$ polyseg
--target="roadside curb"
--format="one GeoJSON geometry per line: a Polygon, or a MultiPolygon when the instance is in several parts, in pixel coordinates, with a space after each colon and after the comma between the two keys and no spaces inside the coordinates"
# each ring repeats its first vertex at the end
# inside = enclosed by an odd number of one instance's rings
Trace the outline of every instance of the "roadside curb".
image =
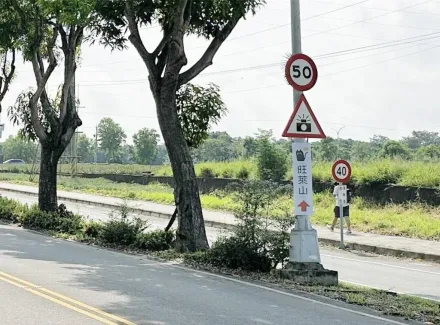
{"type": "MultiPolygon", "coordinates": [[[[440,255],[431,254],[407,250],[403,250],[389,247],[382,247],[373,245],[356,243],[357,242],[346,242],[347,250],[354,250],[389,256],[427,261],[431,262],[440,263],[440,255]]],[[[116,203],[114,204],[97,202],[88,200],[76,199],[70,197],[58,195],[58,199],[70,202],[79,203],[100,207],[108,208],[112,209],[119,208],[120,204],[116,203]]],[[[129,211],[147,216],[165,219],[170,219],[172,215],[171,213],[156,212],[134,207],[129,207],[129,211]]],[[[232,230],[234,225],[222,222],[207,220],[205,220],[205,226],[213,228],[232,230]]],[[[339,247],[339,240],[318,237],[320,243],[331,246],[339,247]]],[[[38,193],[15,189],[0,188],[2,191],[37,196],[38,193]]]]}

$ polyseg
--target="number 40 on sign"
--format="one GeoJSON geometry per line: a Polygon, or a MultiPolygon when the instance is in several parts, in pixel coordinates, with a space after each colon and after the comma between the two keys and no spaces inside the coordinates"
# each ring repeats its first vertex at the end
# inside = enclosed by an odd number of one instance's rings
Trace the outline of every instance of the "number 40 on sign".
{"type": "Polygon", "coordinates": [[[341,183],[346,183],[350,180],[352,171],[351,169],[351,165],[347,161],[343,160],[338,160],[333,164],[332,171],[333,178],[338,182],[341,183]]]}

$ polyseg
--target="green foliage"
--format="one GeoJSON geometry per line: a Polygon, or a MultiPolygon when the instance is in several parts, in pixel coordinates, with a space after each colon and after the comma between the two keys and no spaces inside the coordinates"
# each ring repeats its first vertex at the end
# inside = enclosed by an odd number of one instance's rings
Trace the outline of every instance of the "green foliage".
{"type": "Polygon", "coordinates": [[[250,174],[248,170],[247,168],[246,170],[246,168],[242,166],[239,170],[237,174],[237,178],[242,179],[248,179],[250,174]]]}
{"type": "Polygon", "coordinates": [[[24,161],[29,163],[32,162],[35,157],[37,147],[35,143],[25,139],[19,135],[15,136],[9,136],[2,145],[3,157],[4,160],[13,159],[23,159],[24,161]]]}
{"type": "MultiPolygon", "coordinates": [[[[266,3],[264,0],[243,0],[237,1],[223,0],[215,1],[211,0],[205,1],[198,0],[196,1],[191,1],[191,5],[185,10],[188,14],[184,16],[190,17],[187,28],[187,34],[201,36],[209,39],[217,36],[219,31],[223,29],[227,24],[235,23],[249,13],[255,14],[257,9],[266,3]],[[205,18],[209,16],[209,20],[205,18]]],[[[127,40],[125,30],[127,26],[124,18],[125,0],[115,0],[111,1],[103,0],[98,0],[97,5],[99,16],[99,22],[94,30],[93,36],[101,43],[105,45],[120,49],[125,49],[127,40]]],[[[178,11],[178,6],[180,2],[175,0],[169,1],[150,1],[134,0],[131,2],[135,20],[142,25],[151,25],[155,20],[159,23],[164,31],[169,31],[174,27],[175,17],[178,11]]]]}
{"type": "Polygon", "coordinates": [[[46,230],[65,235],[75,235],[77,239],[95,242],[99,244],[111,245],[121,247],[126,247],[149,251],[162,251],[171,249],[174,243],[175,237],[174,232],[166,232],[162,230],[157,230],[145,233],[143,232],[147,227],[146,222],[138,218],[130,218],[128,215],[128,209],[127,205],[122,205],[119,210],[119,218],[113,215],[110,221],[104,223],[96,221],[86,221],[80,216],[68,211],[62,203],[55,212],[43,212],[39,210],[37,204],[29,207],[11,199],[0,197],[0,220],[15,223],[19,222],[26,228],[38,230],[46,230]]]}
{"type": "Polygon", "coordinates": [[[226,115],[227,109],[221,98],[219,87],[211,82],[207,88],[198,86],[191,84],[187,84],[183,86],[178,90],[176,99],[178,116],[185,136],[186,141],[189,147],[198,148],[208,137],[210,128],[212,124],[218,123],[222,116],[226,115]]]}
{"type": "Polygon", "coordinates": [[[148,226],[146,222],[139,218],[133,218],[129,217],[129,213],[128,206],[125,204],[120,206],[119,212],[119,217],[113,213],[111,216],[111,220],[107,222],[103,225],[98,237],[101,242],[105,244],[117,245],[126,246],[130,246],[134,244],[139,234],[141,234],[148,226]]]}
{"type": "Polygon", "coordinates": [[[276,146],[270,139],[266,137],[260,140],[258,152],[257,163],[258,175],[261,180],[268,180],[279,181],[283,180],[286,174],[287,170],[287,156],[285,152],[281,149],[276,146]]]}
{"type": "Polygon", "coordinates": [[[94,141],[93,140],[89,138],[85,134],[81,134],[78,136],[77,145],[77,153],[79,157],[80,155],[80,161],[83,162],[89,162],[89,163],[94,161],[95,149],[94,141]]]}
{"type": "Polygon", "coordinates": [[[33,205],[23,216],[20,221],[24,227],[32,229],[43,230],[49,230],[69,234],[75,234],[81,230],[83,225],[82,222],[82,217],[71,212],[67,210],[65,205],[61,204],[56,211],[52,212],[48,212],[40,211],[37,205],[33,205]]]}
{"type": "MultiPolygon", "coordinates": [[[[30,141],[37,141],[38,137],[33,126],[31,118],[30,102],[34,92],[31,88],[30,90],[24,91],[19,94],[14,105],[8,108],[8,117],[14,126],[21,126],[19,132],[19,136],[30,141]]],[[[57,112],[53,108],[55,104],[49,98],[50,106],[44,106],[39,103],[37,104],[38,108],[38,114],[39,122],[46,133],[52,128],[56,127],[56,120],[57,112]]]]}
{"type": "Polygon", "coordinates": [[[216,177],[216,176],[211,168],[205,167],[206,168],[202,168],[200,172],[200,177],[208,178],[212,178],[216,177]]]}
{"type": "Polygon", "coordinates": [[[411,149],[416,150],[423,147],[434,145],[439,146],[440,144],[440,137],[438,132],[420,131],[413,131],[411,135],[411,136],[405,137],[401,140],[405,145],[411,149]]]}
{"type": "Polygon", "coordinates": [[[239,269],[250,271],[268,272],[279,264],[283,265],[287,260],[289,253],[289,231],[293,224],[293,218],[289,216],[289,209],[285,210],[282,217],[271,215],[274,205],[277,205],[278,199],[282,196],[286,189],[268,181],[249,181],[239,186],[233,197],[238,205],[234,213],[239,222],[232,232],[230,237],[220,238],[209,251],[184,257],[186,262],[207,264],[218,267],[226,267],[232,269],[239,269]]]}
{"type": "Polygon", "coordinates": [[[172,248],[175,240],[175,234],[171,231],[166,232],[162,230],[156,230],[151,232],[145,233],[141,233],[137,235],[134,245],[136,248],[148,251],[163,251],[168,250],[172,248]]]}
{"type": "Polygon", "coordinates": [[[184,256],[184,262],[191,264],[200,264],[211,265],[217,267],[225,267],[231,269],[241,269],[246,271],[261,272],[269,272],[271,268],[271,262],[268,257],[252,248],[247,246],[243,241],[235,237],[228,238],[221,238],[216,241],[210,250],[197,253],[199,254],[189,254],[184,256]]]}
{"type": "Polygon", "coordinates": [[[329,137],[327,137],[327,138],[313,144],[312,146],[313,160],[326,161],[326,162],[335,161],[338,157],[338,143],[333,138],[329,137]]]}
{"type": "Polygon", "coordinates": [[[20,210],[21,206],[17,201],[2,197],[0,197],[0,219],[5,220],[9,222],[15,223],[19,222],[19,215],[18,211],[20,210]]]}
{"type": "Polygon", "coordinates": [[[415,154],[415,159],[420,160],[427,160],[425,159],[431,160],[436,159],[437,161],[440,157],[440,145],[431,144],[426,146],[425,146],[418,149],[415,154]]]}
{"type": "Polygon", "coordinates": [[[209,137],[198,148],[193,150],[196,162],[213,161],[230,161],[236,159],[238,155],[234,146],[233,138],[229,136],[226,132],[214,132],[209,134],[209,137]]]}
{"type": "Polygon", "coordinates": [[[119,150],[121,150],[122,145],[126,138],[126,134],[119,124],[115,122],[110,118],[103,118],[98,125],[98,133],[100,145],[100,148],[106,151],[110,157],[114,159],[119,150]]]}
{"type": "Polygon", "coordinates": [[[388,140],[383,146],[380,152],[380,156],[382,157],[389,158],[395,158],[408,159],[410,156],[409,148],[405,145],[397,141],[392,140],[388,140]]]}
{"type": "Polygon", "coordinates": [[[102,224],[104,223],[93,221],[89,221],[85,223],[83,231],[86,238],[90,238],[97,239],[102,231],[104,225],[102,224]]]}
{"type": "Polygon", "coordinates": [[[156,157],[158,149],[157,147],[159,138],[159,134],[153,129],[143,128],[133,135],[134,148],[135,152],[135,161],[140,164],[151,164],[156,157]]]}

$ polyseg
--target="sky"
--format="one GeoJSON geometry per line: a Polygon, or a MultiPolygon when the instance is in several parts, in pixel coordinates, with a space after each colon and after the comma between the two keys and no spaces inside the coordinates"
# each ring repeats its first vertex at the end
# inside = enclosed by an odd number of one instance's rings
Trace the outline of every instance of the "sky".
{"type": "MultiPolygon", "coordinates": [[[[366,141],[376,134],[381,134],[397,140],[415,130],[440,131],[440,114],[437,93],[440,87],[440,0],[301,0],[302,52],[315,59],[319,74],[317,84],[305,95],[327,136],[335,137],[341,126],[340,137],[366,141]]],[[[291,53],[290,0],[267,0],[267,4],[254,16],[249,15],[246,20],[242,20],[214,58],[214,63],[192,82],[202,85],[212,82],[220,86],[222,97],[228,108],[228,114],[214,127],[213,131],[226,131],[233,137],[253,136],[260,129],[272,129],[275,136],[280,137],[294,108],[292,90],[284,77],[284,66],[291,53]]],[[[82,48],[82,59],[76,75],[77,92],[80,102],[79,113],[84,125],[78,130],[92,137],[101,118],[110,116],[125,129],[127,142],[131,143],[133,134],[143,127],[159,129],[154,103],[147,80],[147,70],[135,49],[129,44],[129,49],[123,52],[111,50],[98,45],[85,44],[82,48]]],[[[30,65],[19,62],[16,77],[3,103],[2,121],[5,125],[2,140],[19,130],[9,122],[6,108],[14,103],[17,96],[22,90],[35,86],[35,79],[30,65]]],[[[205,40],[190,37],[185,40],[189,68],[203,53],[209,43],[205,40]]],[[[150,51],[160,42],[161,28],[154,24],[141,30],[143,40],[150,51]]],[[[61,65],[48,83],[48,90],[53,93],[61,81],[61,65]]]]}

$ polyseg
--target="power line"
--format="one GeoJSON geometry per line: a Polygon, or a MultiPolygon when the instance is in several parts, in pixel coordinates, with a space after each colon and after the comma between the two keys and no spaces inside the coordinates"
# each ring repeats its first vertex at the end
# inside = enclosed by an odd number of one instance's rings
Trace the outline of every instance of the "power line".
{"type": "MultiPolygon", "coordinates": [[[[247,34],[235,37],[229,38],[228,41],[231,41],[263,33],[269,31],[292,25],[290,24],[292,23],[288,23],[286,24],[278,25],[270,28],[247,34]]],[[[329,11],[309,17],[300,20],[302,21],[302,22],[326,15],[327,14],[346,9],[347,8],[353,7],[365,2],[369,1],[371,0],[364,0],[359,2],[342,7],[329,11]]],[[[190,50],[201,48],[206,46],[200,46],[198,47],[193,48],[190,50]]]]}
{"type": "MultiPolygon", "coordinates": [[[[376,127],[365,125],[360,125],[348,124],[344,122],[339,122],[321,121],[322,123],[334,125],[345,125],[350,127],[370,129],[380,130],[395,131],[406,132],[410,132],[413,130],[407,130],[391,128],[380,127],[376,127]]],[[[115,114],[102,114],[100,113],[83,111],[81,114],[84,115],[96,115],[108,117],[122,117],[127,118],[140,119],[157,120],[157,116],[143,116],[137,115],[115,114]]],[[[256,119],[234,119],[234,122],[242,123],[245,122],[285,122],[285,119],[266,119],[262,120],[256,119]]],[[[96,127],[90,126],[81,126],[81,128],[92,129],[96,127]]],[[[130,131],[134,131],[134,129],[130,129],[130,131]]]]}
{"type": "Polygon", "coordinates": [[[434,1],[435,0],[426,0],[416,4],[408,6],[385,13],[361,20],[362,21],[357,21],[350,24],[338,27],[325,31],[305,36],[304,38],[319,35],[326,32],[337,30],[355,25],[361,23],[374,19],[386,16],[395,13],[400,12],[406,9],[411,8],[418,6],[434,1]]]}
{"type": "MultiPolygon", "coordinates": [[[[351,54],[355,54],[367,51],[377,50],[385,48],[410,44],[433,39],[440,38],[440,32],[433,33],[427,34],[420,36],[407,38],[399,40],[380,43],[373,45],[360,47],[318,55],[314,58],[319,59],[325,59],[338,56],[351,54]],[[425,36],[429,36],[431,35],[437,35],[432,37],[422,38],[425,36]]],[[[259,65],[241,68],[210,72],[201,74],[200,76],[209,76],[221,74],[262,69],[278,66],[282,69],[284,62],[278,62],[263,65],[259,65]]],[[[95,83],[102,83],[107,85],[112,84],[140,83],[149,81],[147,78],[142,78],[140,79],[123,80],[115,81],[98,81],[95,83]]],[[[90,80],[90,84],[80,84],[86,86],[94,85],[90,80]]],[[[342,61],[337,63],[343,63],[342,61]]]]}

